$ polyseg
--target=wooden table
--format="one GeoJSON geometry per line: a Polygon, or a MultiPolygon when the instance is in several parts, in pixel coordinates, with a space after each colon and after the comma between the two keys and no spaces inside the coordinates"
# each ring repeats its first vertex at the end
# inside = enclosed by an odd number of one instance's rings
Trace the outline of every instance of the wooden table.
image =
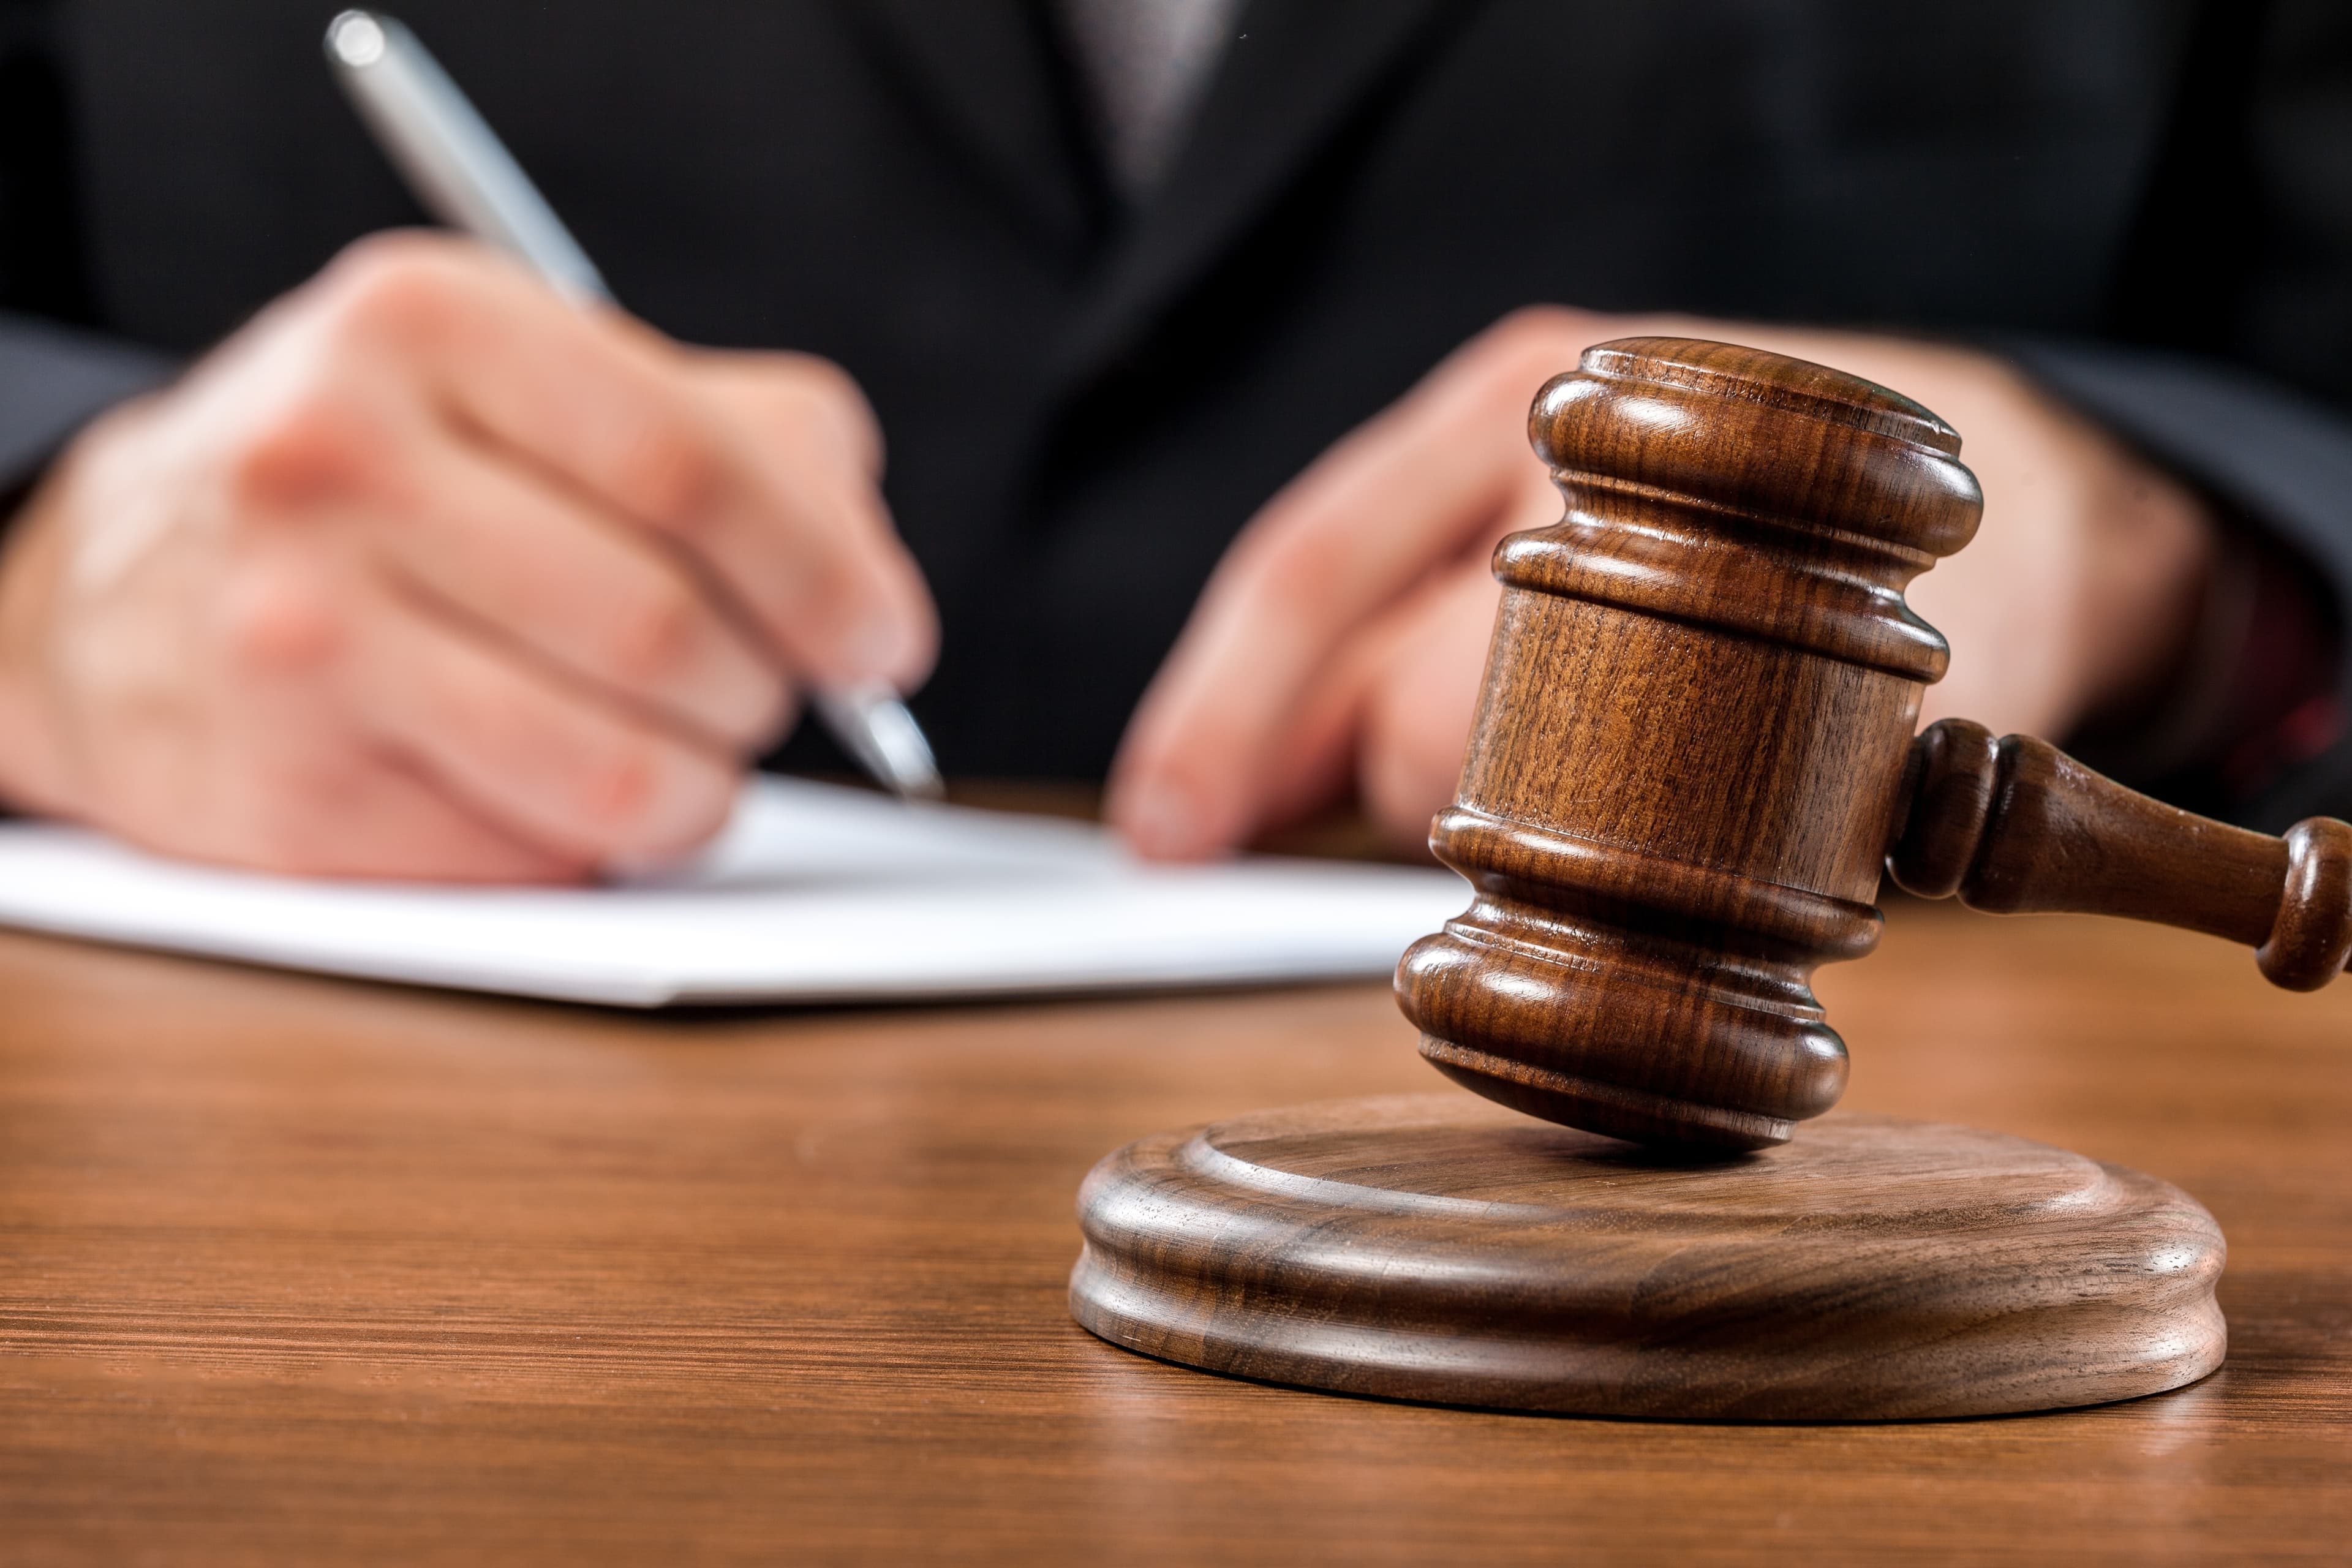
{"type": "Polygon", "coordinates": [[[1517,1416],[1340,1399],[1208,1377],[1115,1351],[1074,1328],[1062,1308],[1077,1180],[1102,1152],[1151,1130],[1300,1099],[1435,1087],[1383,986],[986,1007],[641,1017],[300,978],[0,936],[0,1561],[352,1560],[1241,1562],[1735,1562],[2345,1560],[2352,1536],[2352,983],[2315,997],[2270,992],[2246,955],[2196,937],[2092,922],[1898,908],[1879,956],[1825,974],[1824,995],[1856,1058],[1849,1105],[2000,1127],[2150,1170],[2198,1194],[2229,1233],[2230,1363],[2204,1384],[2150,1401],[2057,1415],[1903,1426],[1711,1427],[1517,1416]]]}

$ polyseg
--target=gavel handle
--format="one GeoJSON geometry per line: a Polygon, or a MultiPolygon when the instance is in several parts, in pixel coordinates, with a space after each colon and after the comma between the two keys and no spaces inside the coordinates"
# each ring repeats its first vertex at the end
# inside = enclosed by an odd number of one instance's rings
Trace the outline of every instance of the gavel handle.
{"type": "Polygon", "coordinates": [[[2014,735],[1997,740],[1980,724],[1948,719],[1915,739],[1886,859],[1896,884],[1923,898],[1958,896],[1969,907],[1994,912],[2068,911],[2106,914],[2193,929],[2254,947],[2264,977],[2289,990],[2316,990],[2342,972],[2352,951],[2352,825],[2326,816],[2305,819],[2280,838],[2219,823],[2151,800],[2092,772],[2041,740],[2014,735]]]}

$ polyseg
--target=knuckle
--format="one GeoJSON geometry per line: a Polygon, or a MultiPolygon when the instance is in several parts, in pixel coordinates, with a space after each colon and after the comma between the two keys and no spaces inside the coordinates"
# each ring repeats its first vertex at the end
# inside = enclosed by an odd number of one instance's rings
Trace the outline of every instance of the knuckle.
{"type": "Polygon", "coordinates": [[[1295,529],[1280,537],[1267,537],[1256,552],[1250,582],[1265,612],[1294,619],[1322,600],[1329,589],[1331,568],[1327,550],[1295,529]]]}
{"type": "Polygon", "coordinates": [[[330,574],[308,564],[281,559],[249,566],[234,580],[221,600],[219,635],[231,668],[247,675],[275,680],[316,674],[334,666],[347,647],[349,616],[330,574]]]}
{"type": "Polygon", "coordinates": [[[634,513],[682,536],[692,537],[714,516],[722,481],[721,466],[709,443],[697,432],[680,424],[653,423],[636,432],[615,458],[614,489],[624,506],[634,513]]]}
{"type": "Polygon", "coordinates": [[[324,279],[325,311],[331,328],[347,338],[364,342],[409,342],[434,335],[446,326],[464,286],[464,269],[449,241],[422,235],[392,234],[371,237],[354,243],[331,267],[324,279]]]}
{"type": "Polygon", "coordinates": [[[590,836],[602,845],[617,847],[635,844],[639,828],[653,814],[659,792],[662,770],[654,742],[616,741],[598,747],[574,772],[574,811],[590,836]]]}
{"type": "Polygon", "coordinates": [[[761,426],[782,431],[789,438],[808,443],[818,456],[845,458],[846,466],[869,477],[878,476],[883,467],[884,438],[878,419],[861,386],[850,373],[831,360],[800,352],[775,352],[739,360],[727,384],[735,405],[761,426]]]}
{"type": "Polygon", "coordinates": [[[381,443],[368,418],[328,390],[312,385],[289,394],[278,406],[258,416],[228,457],[226,480],[229,495],[242,514],[268,514],[304,510],[368,489],[377,478],[375,454],[381,443]]]}
{"type": "Polygon", "coordinates": [[[667,687],[691,673],[704,627],[704,608],[688,588],[675,583],[658,583],[642,591],[635,602],[612,618],[604,658],[608,671],[625,684],[638,689],[667,687]]]}
{"type": "Polygon", "coordinates": [[[676,744],[640,735],[608,742],[580,771],[573,806],[587,835],[607,849],[626,852],[660,852],[697,842],[722,821],[731,797],[725,770],[683,755],[676,744]]]}

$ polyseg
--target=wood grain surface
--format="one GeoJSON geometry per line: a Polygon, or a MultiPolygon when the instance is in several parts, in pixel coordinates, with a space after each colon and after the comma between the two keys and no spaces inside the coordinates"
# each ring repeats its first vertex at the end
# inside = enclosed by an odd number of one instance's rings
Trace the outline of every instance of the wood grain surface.
{"type": "Polygon", "coordinates": [[[2221,1364],[2227,1335],[2213,1293],[2226,1254],[2220,1228],[2191,1197],[2155,1177],[2008,1134],[1905,1118],[1835,1112],[1781,1150],[1701,1159],[1549,1124],[1459,1092],[1353,1098],[1258,1111],[1141,1140],[1105,1157],[1080,1189],[1083,1249],[1071,1279],[1072,1316],[1108,1342],[1211,1371],[1341,1393],[1564,1414],[1749,1420],[1911,1419],[2007,1414],[2106,1403],[2181,1387],[2221,1364]]]}
{"type": "Polygon", "coordinates": [[[1825,971],[1821,988],[1853,1052],[1848,1108],[1993,1127],[2155,1173],[2200,1198],[2228,1233],[2229,1363],[2200,1384],[2151,1400],[2058,1415],[1897,1426],[1706,1426],[1504,1415],[1332,1397],[1206,1375],[1117,1351],[1072,1324],[1064,1307],[1078,1180],[1105,1152],[1159,1130],[1317,1098],[1438,1088],[1385,985],[1069,1005],[646,1018],[397,991],[0,935],[0,1560],[12,1563],[272,1561],[1422,1563],[2340,1563],[2352,1523],[2352,987],[2297,997],[2259,984],[2240,948],[2147,926],[1899,905],[1874,959],[1825,971]]]}
{"type": "Polygon", "coordinates": [[[1924,898],[1957,895],[1970,908],[1995,912],[2078,912],[2149,921],[2212,934],[2256,949],[2256,967],[2266,979],[2291,990],[2315,990],[2332,983],[2352,955],[2352,825],[2329,817],[2306,817],[2280,838],[2206,818],[2137,794],[2087,769],[2044,742],[2018,734],[1999,738],[1968,720],[1944,720],[1915,739],[1906,781],[1904,816],[1887,857],[1888,870],[1900,887],[1924,898]]]}
{"type": "Polygon", "coordinates": [[[1846,1047],[1811,987],[1819,965],[1867,955],[1880,932],[1874,903],[1889,856],[1902,887],[1988,910],[2087,911],[2174,924],[2255,945],[2260,973],[2293,990],[2326,985],[2352,957],[2352,824],[2307,818],[2282,840],[2189,815],[2097,776],[2043,742],[1949,720],[1914,738],[1922,694],[1949,662],[1945,640],[1906,606],[1906,585],[1973,537],[1982,501],[1955,429],[1895,390],[1764,350],[1698,340],[1644,336],[1595,345],[1536,395],[1529,438],[1565,500],[1559,521],[1505,538],[1493,557],[1504,590],[1458,790],[1431,828],[1432,851],[1475,885],[1468,909],[1404,953],[1397,988],[1430,1062],[1465,1087],[1530,1115],[1643,1142],[1766,1148],[1838,1101],[1848,1078],[1846,1047]]]}
{"type": "Polygon", "coordinates": [[[1945,673],[1948,646],[1905,605],[1904,587],[1974,535],[1982,502],[1952,427],[1898,393],[1822,366],[1738,344],[1649,336],[1595,345],[1535,395],[1528,435],[1565,502],[1559,521],[1504,539],[1493,559],[1503,593],[1459,787],[1431,829],[1432,849],[1475,886],[1467,910],[1404,954],[1397,986],[1430,1062],[1467,1088],[1527,1113],[1626,1139],[1747,1148],[1774,1145],[1837,1101],[1847,1081],[1847,1051],[1810,989],[1817,966],[1869,953],[1880,932],[1874,901],[1925,685],[1945,673]]]}

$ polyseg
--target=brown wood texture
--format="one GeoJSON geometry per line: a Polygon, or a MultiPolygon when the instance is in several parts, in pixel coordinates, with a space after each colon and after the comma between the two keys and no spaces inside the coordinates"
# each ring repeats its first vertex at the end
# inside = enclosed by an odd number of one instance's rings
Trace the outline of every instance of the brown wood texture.
{"type": "Polygon", "coordinates": [[[1338,1100],[1244,1115],[1129,1144],[1090,1172],[1078,1202],[1086,1242],[1071,1282],[1072,1315],[1110,1342],[1213,1371],[1345,1393],[1570,1414],[1745,1420],[1913,1419],[2014,1413],[2108,1402],[2179,1388],[2221,1365],[2227,1335],[2212,1293],[2225,1258],[2220,1228],[2186,1194],[2145,1174],[1995,1131],[1850,1112],[1827,1118],[1786,1149],[1700,1161],[1541,1121],[1458,1092],[1338,1100]]]}
{"type": "Polygon", "coordinates": [[[1759,350],[1667,337],[1599,344],[1535,398],[1529,434],[1567,502],[1559,523],[1507,538],[1495,555],[1503,599],[1457,799],[1433,824],[1432,848],[1475,884],[1472,907],[1405,955],[1397,986],[1432,1063],[1467,1087],[1528,1113],[1619,1137],[1751,1148],[1774,1144],[1837,1101],[1847,1079],[1847,1053],[1809,989],[1817,965],[1869,952],[1880,930],[1874,901],[1924,684],[1941,677],[1949,655],[1940,637],[1906,609],[1903,587],[1973,535],[1982,502],[1953,430],[1922,407],[1858,378],[1759,350]]]}
{"type": "Polygon", "coordinates": [[[1495,552],[1503,599],[1460,787],[1432,829],[1432,849],[1475,885],[1470,909],[1404,955],[1397,989],[1432,1064],[1475,1092],[1549,1121],[1643,1142],[1764,1148],[1839,1100],[1847,1055],[1810,986],[1819,965],[1870,952],[1880,929],[1874,903],[1891,842],[1910,886],[2000,909],[2062,908],[2126,914],[2260,942],[2263,973],[2294,989],[2325,984],[2352,952],[2352,826],[2315,818],[2282,843],[2186,816],[2099,779],[2044,745],[1941,726],[1913,749],[1920,694],[1948,663],[1946,644],[1904,604],[1906,584],[1972,537],[1982,502],[1952,427],[1898,394],[1821,366],[1734,344],[1640,337],[1596,346],[1536,396],[1529,433],[1567,503],[1559,523],[1510,536],[1495,552]]]}
{"type": "Polygon", "coordinates": [[[1892,1426],[1716,1426],[1528,1416],[1339,1398],[1200,1374],[1107,1347],[1065,1310],[1078,1181],[1104,1152],[1159,1131],[1326,1097],[1438,1089],[1384,986],[1046,1005],[642,1017],[369,987],[0,935],[0,1559],[11,1563],[525,1561],[1535,1563],[2336,1563],[2352,1534],[2352,987],[2292,997],[2249,976],[2242,952],[2202,937],[2069,916],[1999,918],[1900,903],[1874,960],[1823,972],[1822,989],[1854,1051],[1849,1109],[1995,1128],[2150,1173],[2198,1197],[2228,1233],[2229,1362],[2212,1378],[2163,1397],[2058,1415],[1892,1426]]]}
{"type": "Polygon", "coordinates": [[[2282,838],[2234,827],[2143,797],[2082,766],[2042,741],[2013,735],[1996,740],[1981,725],[1944,720],[1914,741],[1902,822],[1888,853],[1888,869],[1903,888],[1926,898],[1957,895],[1969,907],[1994,912],[2089,912],[2154,921],[2197,930],[2255,948],[2262,974],[2289,990],[2316,990],[2342,973],[2352,952],[2352,826],[2332,818],[2305,818],[2282,838]]]}

